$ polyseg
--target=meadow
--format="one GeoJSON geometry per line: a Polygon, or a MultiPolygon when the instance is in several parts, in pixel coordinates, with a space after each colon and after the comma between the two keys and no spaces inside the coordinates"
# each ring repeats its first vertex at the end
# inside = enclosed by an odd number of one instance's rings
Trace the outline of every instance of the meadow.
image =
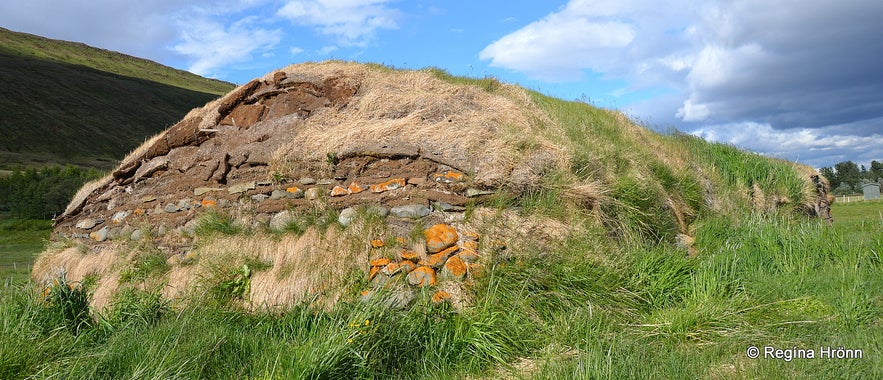
{"type": "MultiPolygon", "coordinates": [[[[254,313],[211,299],[185,305],[169,304],[150,291],[132,289],[118,295],[112,312],[90,316],[88,309],[89,284],[57,284],[45,292],[28,283],[4,284],[0,296],[0,378],[182,378],[238,378],[261,379],[318,378],[401,378],[405,379],[482,378],[564,379],[683,378],[880,378],[883,374],[883,298],[872,289],[883,289],[880,254],[883,249],[883,201],[834,205],[835,224],[776,214],[757,213],[701,220],[696,227],[700,254],[693,258],[667,244],[644,244],[620,248],[596,243],[604,239],[591,231],[555,246],[550,254],[501,259],[471,289],[476,304],[462,311],[430,302],[431,292],[421,293],[411,309],[396,309],[370,302],[341,302],[327,311],[303,304],[283,313],[254,313]],[[750,346],[759,348],[759,358],[749,358],[750,346]]],[[[24,244],[23,253],[35,247],[25,242],[41,234],[6,228],[3,250],[18,249],[10,243],[24,244]]]]}

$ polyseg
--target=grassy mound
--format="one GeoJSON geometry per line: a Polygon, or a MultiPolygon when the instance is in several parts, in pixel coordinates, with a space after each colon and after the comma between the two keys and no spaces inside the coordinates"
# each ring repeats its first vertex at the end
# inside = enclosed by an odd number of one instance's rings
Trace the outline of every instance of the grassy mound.
{"type": "MultiPolygon", "coordinates": [[[[467,198],[458,187],[448,191],[469,200],[460,208],[438,209],[421,218],[384,216],[376,210],[399,193],[416,199],[424,188],[411,184],[356,207],[349,220],[330,194],[289,204],[281,227],[262,217],[262,204],[250,192],[232,199],[228,208],[201,208],[187,231],[161,234],[141,219],[144,235],[97,244],[69,238],[55,240],[35,266],[36,279],[64,267],[65,278],[4,293],[0,308],[4,323],[0,374],[85,377],[244,378],[771,378],[845,374],[879,378],[882,298],[862,290],[883,286],[879,275],[883,225],[871,211],[851,211],[849,223],[831,225],[808,216],[821,199],[809,168],[679,134],[661,135],[637,126],[619,113],[551,98],[490,79],[454,78],[439,70],[399,71],[377,66],[333,62],[284,68],[286,74],[351,80],[357,89],[345,104],[321,109],[305,118],[258,120],[246,128],[256,133],[269,126],[296,128],[298,138],[283,142],[259,174],[286,187],[305,170],[336,170],[352,152],[363,152],[367,142],[415,146],[451,167],[463,169],[473,186],[492,193],[467,198]],[[407,249],[427,260],[426,228],[444,222],[463,237],[474,232],[477,257],[465,276],[444,278],[441,268],[437,287],[410,287],[404,274],[370,274],[376,258],[404,259],[407,249]],[[811,349],[841,346],[862,357],[843,360],[748,358],[748,346],[811,349]]],[[[192,113],[210,130],[226,117],[218,109],[232,94],[192,113]]],[[[84,210],[125,177],[108,178],[83,190],[84,210]]],[[[163,139],[161,135],[123,162],[140,162],[163,139]]]]}

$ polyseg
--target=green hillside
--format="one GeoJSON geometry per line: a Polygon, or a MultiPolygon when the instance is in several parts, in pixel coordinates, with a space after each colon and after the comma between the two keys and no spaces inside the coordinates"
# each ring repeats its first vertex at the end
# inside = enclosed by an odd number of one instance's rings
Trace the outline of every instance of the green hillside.
{"type": "Polygon", "coordinates": [[[127,153],[151,136],[177,121],[191,109],[200,106],[233,88],[233,84],[205,78],[146,60],[77,43],[53,40],[0,28],[0,110],[0,132],[4,137],[0,142],[0,167],[11,167],[21,164],[32,166],[73,163],[77,165],[110,168],[127,153]]]}

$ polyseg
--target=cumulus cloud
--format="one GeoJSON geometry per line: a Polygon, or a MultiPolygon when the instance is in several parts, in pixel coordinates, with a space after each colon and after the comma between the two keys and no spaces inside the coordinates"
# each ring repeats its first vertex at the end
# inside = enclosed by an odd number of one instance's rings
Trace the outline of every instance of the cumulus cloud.
{"type": "MultiPolygon", "coordinates": [[[[853,0],[839,3],[790,0],[772,2],[760,0],[699,2],[684,0],[661,2],[646,0],[571,0],[566,6],[495,41],[480,52],[480,58],[495,66],[522,72],[532,77],[549,80],[577,80],[586,69],[627,82],[632,90],[667,88],[664,109],[643,104],[636,107],[666,113],[679,129],[698,131],[707,136],[711,124],[720,138],[736,136],[721,131],[755,125],[745,130],[760,133],[782,130],[782,138],[811,138],[826,144],[856,144],[880,133],[883,119],[883,74],[878,63],[883,55],[883,2],[872,0],[853,0]],[[670,93],[678,93],[679,101],[673,102],[670,93]],[[813,133],[794,134],[799,130],[813,133]]],[[[883,146],[867,146],[878,156],[883,156],[883,146]]]]}
{"type": "Polygon", "coordinates": [[[179,42],[173,46],[174,51],[190,58],[192,62],[188,70],[197,74],[207,76],[216,76],[214,70],[234,63],[250,61],[254,53],[263,53],[276,46],[282,38],[282,33],[279,29],[269,30],[254,26],[257,20],[253,17],[247,17],[228,26],[221,23],[201,18],[186,18],[179,21],[181,33],[179,42]]]}
{"type": "Polygon", "coordinates": [[[373,38],[376,31],[380,29],[397,29],[396,19],[400,16],[399,11],[385,6],[390,0],[295,0],[288,2],[278,10],[277,15],[285,18],[298,25],[317,28],[320,33],[335,37],[338,43],[345,46],[363,46],[373,38]]]}

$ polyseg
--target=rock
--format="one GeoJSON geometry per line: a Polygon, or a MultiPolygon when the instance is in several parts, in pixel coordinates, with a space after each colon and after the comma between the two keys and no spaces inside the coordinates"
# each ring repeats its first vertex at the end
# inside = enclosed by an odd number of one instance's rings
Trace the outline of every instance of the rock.
{"type": "Polygon", "coordinates": [[[371,247],[374,248],[380,248],[385,246],[385,244],[383,240],[381,239],[372,239],[370,242],[371,247]]]}
{"type": "Polygon", "coordinates": [[[273,200],[284,199],[289,198],[289,194],[293,194],[286,191],[277,189],[272,191],[270,197],[269,195],[269,199],[273,200]]]}
{"type": "Polygon", "coordinates": [[[163,210],[164,212],[169,213],[174,213],[178,211],[179,211],[179,209],[177,205],[170,203],[163,208],[163,210]]]}
{"type": "Polygon", "coordinates": [[[452,226],[445,224],[437,224],[423,231],[426,243],[427,252],[432,253],[440,252],[441,251],[456,244],[459,238],[456,229],[452,226]]]}
{"type": "Polygon", "coordinates": [[[427,260],[422,260],[418,263],[421,265],[427,266],[435,269],[440,268],[445,264],[448,258],[448,255],[440,252],[429,255],[427,260]]]}
{"type": "Polygon", "coordinates": [[[354,218],[356,214],[356,210],[351,207],[342,210],[338,217],[338,221],[342,226],[347,226],[351,223],[354,218]]]}
{"type": "Polygon", "coordinates": [[[447,301],[451,299],[451,295],[449,292],[442,290],[438,290],[440,291],[435,292],[432,297],[431,299],[432,303],[437,304],[447,301]]]}
{"type": "Polygon", "coordinates": [[[143,203],[149,203],[155,201],[156,201],[157,198],[154,196],[145,196],[140,199],[140,201],[143,203]]]}
{"type": "Polygon", "coordinates": [[[422,185],[426,183],[426,178],[422,177],[412,177],[414,178],[410,178],[407,180],[407,184],[412,184],[410,185],[418,186],[422,185]]]}
{"type": "Polygon", "coordinates": [[[157,236],[163,236],[168,233],[168,228],[164,225],[160,225],[157,229],[157,236]]]}
{"type": "Polygon", "coordinates": [[[303,198],[304,196],[304,191],[297,187],[293,186],[286,189],[286,192],[290,193],[289,197],[297,199],[298,198],[303,198]]]}
{"type": "Polygon", "coordinates": [[[439,211],[448,212],[460,212],[465,211],[466,208],[462,206],[456,206],[446,202],[439,201],[437,202],[432,202],[433,208],[439,211]]]}
{"type": "Polygon", "coordinates": [[[270,228],[276,230],[281,230],[285,228],[290,223],[296,220],[296,215],[288,210],[284,210],[275,214],[270,220],[269,225],[270,228]]]}
{"type": "Polygon", "coordinates": [[[269,197],[268,195],[264,194],[256,194],[249,197],[256,203],[260,203],[268,199],[269,197]]]}
{"type": "Polygon", "coordinates": [[[369,280],[373,280],[380,271],[380,267],[376,266],[371,266],[368,277],[369,280]]]}
{"type": "Polygon", "coordinates": [[[349,194],[349,192],[346,188],[339,186],[334,186],[329,194],[333,197],[343,196],[349,194]]]}
{"type": "Polygon", "coordinates": [[[370,185],[370,190],[374,193],[379,193],[404,187],[407,184],[403,178],[395,178],[379,184],[370,185]]]}
{"type": "Polygon", "coordinates": [[[119,238],[122,230],[123,229],[119,227],[115,227],[110,229],[108,236],[109,239],[115,239],[119,238]]]}
{"type": "Polygon", "coordinates": [[[311,185],[316,183],[316,180],[312,178],[308,177],[302,177],[298,182],[303,185],[311,185]]]}
{"type": "Polygon", "coordinates": [[[463,232],[463,236],[467,239],[470,240],[477,241],[480,239],[480,235],[477,233],[473,231],[468,231],[468,230],[463,232]]]}
{"type": "Polygon", "coordinates": [[[388,208],[378,205],[370,205],[366,207],[366,215],[371,216],[379,216],[380,218],[384,218],[388,216],[390,212],[388,208]]]}
{"type": "Polygon", "coordinates": [[[86,229],[86,230],[94,228],[98,223],[97,221],[91,218],[87,218],[79,221],[75,226],[77,228],[82,229],[86,229]]]}
{"type": "Polygon", "coordinates": [[[195,189],[194,190],[194,195],[196,196],[200,196],[213,191],[220,191],[224,189],[220,188],[200,187],[195,189]]]}
{"type": "Polygon", "coordinates": [[[189,235],[192,235],[195,231],[199,224],[199,223],[198,219],[192,219],[186,223],[181,227],[181,231],[189,235]]]}
{"type": "Polygon", "coordinates": [[[145,214],[145,210],[141,208],[136,208],[133,212],[133,214],[137,216],[141,216],[145,214]]]}
{"type": "Polygon", "coordinates": [[[89,235],[90,238],[98,242],[102,242],[106,240],[107,240],[109,233],[110,229],[107,225],[99,230],[91,233],[89,235]]]}
{"type": "Polygon", "coordinates": [[[217,205],[217,201],[214,199],[210,198],[206,198],[201,201],[201,206],[204,207],[209,207],[207,208],[216,207],[217,205]]]}
{"type": "Polygon", "coordinates": [[[413,286],[424,287],[429,286],[433,286],[437,283],[435,271],[431,268],[426,266],[420,266],[408,273],[407,278],[408,283],[413,286]]]}
{"type": "Polygon", "coordinates": [[[139,166],[134,175],[134,179],[138,179],[150,176],[154,173],[158,171],[167,169],[169,162],[168,157],[156,157],[148,162],[139,166]]]}
{"type": "Polygon", "coordinates": [[[399,263],[395,262],[390,262],[389,264],[385,266],[381,269],[381,273],[386,274],[384,275],[392,276],[399,273],[401,269],[401,265],[399,263]]]}
{"type": "Polygon", "coordinates": [[[361,185],[354,181],[347,187],[349,194],[357,194],[362,192],[366,189],[365,188],[361,186],[361,185]]]}
{"type": "Polygon", "coordinates": [[[400,253],[400,257],[404,260],[416,260],[419,258],[419,254],[413,251],[403,249],[400,253]]]}
{"type": "Polygon", "coordinates": [[[466,177],[463,173],[456,172],[456,171],[449,170],[441,173],[436,173],[432,175],[433,180],[436,182],[447,184],[458,182],[462,182],[465,181],[466,177]]]}
{"type": "Polygon", "coordinates": [[[427,207],[423,205],[419,204],[413,204],[409,205],[397,206],[391,208],[390,211],[391,214],[397,217],[415,219],[419,218],[424,217],[430,214],[431,210],[427,207]]]}
{"type": "Polygon", "coordinates": [[[463,249],[479,250],[478,249],[478,242],[474,240],[465,240],[462,244],[463,249]]]}
{"type": "Polygon", "coordinates": [[[253,181],[249,181],[251,182],[240,183],[232,185],[227,189],[230,194],[236,194],[251,190],[256,188],[256,183],[253,181]]]}
{"type": "Polygon", "coordinates": [[[417,265],[412,261],[408,260],[404,260],[399,263],[401,272],[406,274],[410,272],[415,269],[416,269],[417,265]]]}
{"type": "Polygon", "coordinates": [[[459,257],[455,255],[449,258],[446,262],[444,266],[445,272],[455,277],[456,278],[461,279],[465,276],[467,269],[466,263],[459,257]]]}
{"type": "Polygon", "coordinates": [[[190,210],[192,208],[191,199],[187,198],[180,200],[177,205],[178,209],[182,211],[186,210],[190,210]]]}
{"type": "Polygon", "coordinates": [[[120,224],[126,217],[130,215],[130,211],[121,211],[114,214],[111,220],[113,224],[120,224]]]}
{"type": "Polygon", "coordinates": [[[307,189],[304,193],[304,197],[308,200],[314,200],[318,199],[321,195],[320,190],[319,188],[309,188],[311,189],[307,189]]]}
{"type": "Polygon", "coordinates": [[[487,190],[481,190],[472,188],[468,188],[466,192],[466,196],[469,197],[474,197],[484,195],[494,194],[496,192],[487,190]]]}
{"type": "Polygon", "coordinates": [[[381,257],[383,258],[379,258],[369,261],[369,265],[373,267],[382,267],[388,265],[391,261],[387,258],[385,258],[381,257]]]}
{"type": "Polygon", "coordinates": [[[467,248],[463,248],[458,254],[461,260],[467,263],[476,262],[480,257],[477,250],[467,248]]]}
{"type": "Polygon", "coordinates": [[[271,181],[259,181],[255,183],[257,184],[255,185],[260,186],[270,186],[274,183],[271,181]]]}
{"type": "Polygon", "coordinates": [[[137,229],[133,231],[131,235],[131,239],[135,241],[139,241],[143,239],[145,236],[145,232],[141,229],[137,229]]]}
{"type": "Polygon", "coordinates": [[[321,179],[315,182],[317,183],[315,184],[325,186],[335,184],[335,181],[331,179],[321,179]]]}

